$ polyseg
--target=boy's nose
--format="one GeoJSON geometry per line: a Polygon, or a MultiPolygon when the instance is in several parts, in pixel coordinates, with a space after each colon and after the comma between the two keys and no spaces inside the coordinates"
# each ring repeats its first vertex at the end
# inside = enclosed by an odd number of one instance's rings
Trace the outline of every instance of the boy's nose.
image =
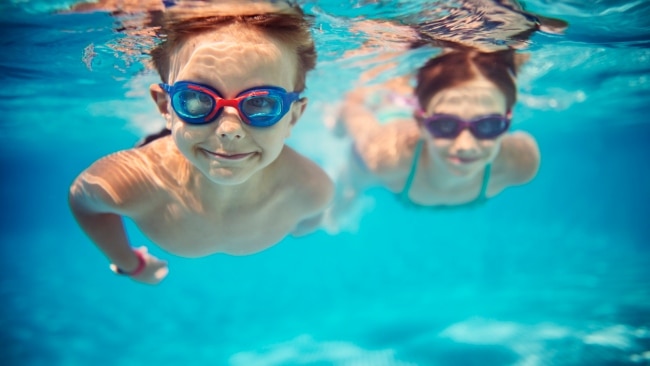
{"type": "Polygon", "coordinates": [[[245,136],[245,132],[242,126],[243,122],[240,117],[236,109],[231,107],[224,107],[224,111],[222,111],[222,114],[217,122],[216,132],[219,136],[221,138],[232,140],[236,139],[240,139],[245,136]]]}

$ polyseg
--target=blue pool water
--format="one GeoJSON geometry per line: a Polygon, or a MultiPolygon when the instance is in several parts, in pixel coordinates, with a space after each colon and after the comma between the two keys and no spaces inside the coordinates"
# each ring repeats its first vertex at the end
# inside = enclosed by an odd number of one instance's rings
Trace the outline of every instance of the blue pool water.
{"type": "MultiPolygon", "coordinates": [[[[650,365],[650,147],[650,47],[650,4],[642,1],[525,1],[528,10],[567,20],[571,25],[564,36],[534,35],[527,51],[532,56],[519,77],[520,101],[515,110],[515,128],[528,131],[539,141],[543,165],[536,179],[526,186],[509,189],[479,209],[448,212],[413,211],[400,206],[389,193],[379,189],[369,191],[366,200],[373,208],[351,225],[359,228],[334,234],[324,231],[299,239],[290,238],[259,254],[242,257],[219,255],[198,259],[183,259],[160,251],[129,224],[130,239],[170,262],[170,276],[157,287],[140,285],[110,273],[105,259],[77,227],[67,208],[67,189],[73,178],[96,159],[108,153],[130,147],[145,133],[156,129],[157,116],[145,88],[156,79],[137,62],[113,55],[115,19],[106,14],[54,14],[70,1],[9,1],[0,2],[1,49],[0,64],[0,167],[2,171],[1,201],[6,206],[0,222],[0,365],[383,365],[650,365]],[[88,62],[89,44],[96,56],[88,62]]],[[[315,16],[320,62],[308,81],[311,105],[288,143],[322,165],[335,179],[347,142],[333,137],[324,124],[362,65],[340,56],[361,43],[348,29],[358,17],[396,17],[416,5],[398,6],[398,2],[347,2],[344,10],[337,1],[304,2],[306,10],[315,16]]]]}

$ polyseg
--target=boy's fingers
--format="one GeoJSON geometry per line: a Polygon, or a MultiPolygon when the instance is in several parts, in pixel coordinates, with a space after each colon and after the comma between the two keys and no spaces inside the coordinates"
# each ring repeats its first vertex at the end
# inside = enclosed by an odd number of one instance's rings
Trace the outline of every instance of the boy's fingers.
{"type": "Polygon", "coordinates": [[[168,273],[168,268],[166,267],[164,267],[159,269],[154,272],[154,277],[159,280],[165,278],[168,273]]]}
{"type": "Polygon", "coordinates": [[[160,260],[156,259],[156,260],[153,264],[153,266],[162,268],[163,267],[167,267],[168,264],[167,261],[160,260]]]}

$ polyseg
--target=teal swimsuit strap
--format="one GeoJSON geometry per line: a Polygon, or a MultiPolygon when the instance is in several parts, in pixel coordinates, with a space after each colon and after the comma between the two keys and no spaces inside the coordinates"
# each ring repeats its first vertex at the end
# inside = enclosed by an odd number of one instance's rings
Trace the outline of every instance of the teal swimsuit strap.
{"type": "MultiPolygon", "coordinates": [[[[401,193],[401,198],[408,202],[409,201],[408,194],[414,180],[417,169],[417,165],[420,157],[424,141],[419,139],[415,148],[414,155],[411,166],[410,171],[403,189],[401,193]]],[[[480,192],[475,201],[483,201],[487,199],[487,191],[491,174],[491,164],[487,164],[485,168],[484,173],[482,184],[480,192]]]]}
{"type": "Polygon", "coordinates": [[[484,171],[483,181],[482,183],[481,190],[476,200],[476,201],[480,201],[487,200],[487,190],[489,183],[489,182],[491,175],[491,164],[487,164],[484,171]]]}
{"type": "Polygon", "coordinates": [[[409,201],[408,194],[415,177],[417,166],[424,142],[421,138],[417,143],[415,148],[414,155],[411,166],[410,171],[403,189],[401,195],[401,196],[405,201],[409,201]]]}

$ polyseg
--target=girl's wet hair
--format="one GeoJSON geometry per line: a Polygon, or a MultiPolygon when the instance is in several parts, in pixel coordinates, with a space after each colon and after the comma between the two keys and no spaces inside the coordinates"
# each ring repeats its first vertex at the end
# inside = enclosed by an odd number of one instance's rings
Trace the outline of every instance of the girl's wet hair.
{"type": "Polygon", "coordinates": [[[257,29],[271,37],[289,46],[296,51],[298,69],[296,74],[295,87],[294,91],[302,92],[305,88],[306,73],[316,66],[316,49],[310,32],[311,26],[310,20],[298,6],[291,6],[289,12],[268,13],[245,15],[231,15],[211,14],[206,11],[198,12],[170,12],[163,17],[157,34],[162,40],[151,52],[153,63],[163,82],[168,83],[171,55],[174,49],[188,40],[188,38],[232,24],[240,24],[253,29],[257,29]]]}
{"type": "Polygon", "coordinates": [[[445,89],[458,86],[475,78],[480,75],[494,84],[505,96],[507,109],[511,110],[516,101],[516,75],[518,68],[524,57],[516,54],[514,50],[509,50],[486,53],[473,50],[455,50],[430,59],[424,66],[419,69],[417,76],[417,83],[415,91],[419,104],[424,108],[433,96],[445,89]]]}

